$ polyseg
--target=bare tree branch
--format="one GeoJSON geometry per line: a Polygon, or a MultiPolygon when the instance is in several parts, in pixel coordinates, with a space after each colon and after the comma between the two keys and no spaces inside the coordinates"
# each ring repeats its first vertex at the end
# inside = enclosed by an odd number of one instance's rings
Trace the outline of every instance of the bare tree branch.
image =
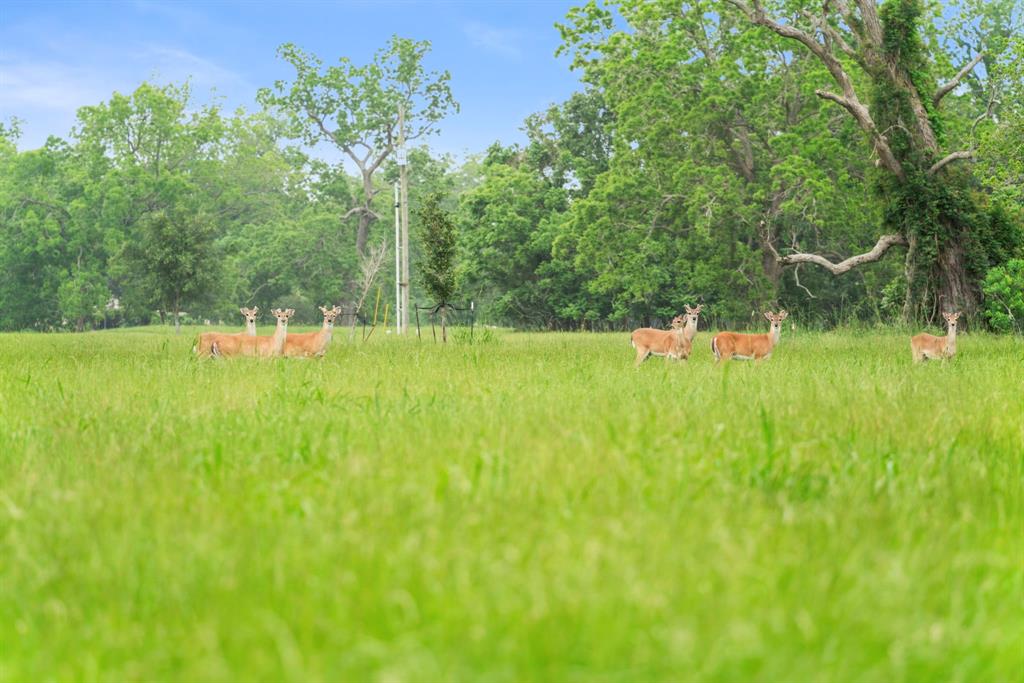
{"type": "Polygon", "coordinates": [[[372,217],[375,220],[379,220],[381,215],[365,206],[357,206],[350,209],[341,217],[341,221],[343,222],[355,215],[361,214],[365,214],[372,217]]]}
{"type": "Polygon", "coordinates": [[[358,315],[364,304],[367,296],[382,266],[388,250],[387,241],[383,241],[376,247],[371,247],[366,255],[360,255],[360,280],[356,283],[359,294],[351,313],[350,340],[354,337],[358,315]]]}
{"type": "Polygon", "coordinates": [[[866,61],[863,56],[854,49],[846,40],[841,33],[829,24],[826,16],[818,16],[806,10],[802,10],[802,14],[812,22],[816,29],[820,31],[824,36],[834,44],[838,45],[843,52],[863,67],[867,67],[866,61]]]}
{"type": "Polygon", "coordinates": [[[934,164],[930,167],[927,173],[928,175],[932,175],[951,162],[961,159],[968,159],[974,157],[974,152],[970,150],[964,150],[951,153],[934,164]]]}
{"type": "Polygon", "coordinates": [[[806,253],[789,254],[784,256],[778,254],[771,242],[767,242],[778,263],[784,266],[805,263],[811,263],[826,269],[834,275],[840,275],[863,264],[880,260],[891,247],[899,245],[904,246],[909,244],[907,239],[901,235],[883,235],[872,249],[866,253],[850,257],[838,263],[833,263],[821,255],[806,253]]]}
{"type": "Polygon", "coordinates": [[[986,54],[980,53],[966,65],[949,81],[938,88],[933,97],[933,104],[937,106],[943,97],[956,88],[964,77],[979,63],[980,63],[986,54]]]}
{"type": "Polygon", "coordinates": [[[797,264],[793,270],[795,284],[800,288],[804,290],[810,298],[817,298],[806,286],[802,285],[799,279],[799,272],[800,264],[797,264]]]}

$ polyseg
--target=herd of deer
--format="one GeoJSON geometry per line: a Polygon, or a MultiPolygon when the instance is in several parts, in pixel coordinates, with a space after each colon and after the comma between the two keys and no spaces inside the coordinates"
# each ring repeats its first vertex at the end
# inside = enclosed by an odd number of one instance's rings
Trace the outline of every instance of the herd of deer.
{"type": "MultiPolygon", "coordinates": [[[[246,331],[242,333],[200,333],[193,350],[200,357],[229,357],[238,356],[261,357],[323,357],[331,340],[335,318],[343,311],[339,306],[321,307],[323,326],[317,333],[287,334],[287,323],[294,313],[293,309],[275,309],[271,311],[278,323],[272,336],[256,336],[257,307],[239,309],[246,320],[246,331]]],[[[672,330],[640,328],[632,332],[631,341],[636,351],[636,367],[651,355],[663,356],[668,360],[687,360],[691,352],[700,314],[703,309],[702,304],[694,308],[685,305],[686,314],[677,316],[672,321],[672,330]]],[[[711,339],[711,348],[717,362],[734,359],[758,361],[769,358],[780,339],[782,321],[789,316],[784,309],[777,313],[769,312],[763,313],[770,323],[770,332],[762,334],[718,333],[711,339]]],[[[913,362],[951,358],[956,352],[956,328],[960,313],[946,313],[947,335],[943,337],[922,333],[910,338],[913,362]]]]}
{"type": "Polygon", "coordinates": [[[288,321],[294,313],[293,309],[275,309],[271,311],[277,322],[274,334],[270,336],[257,336],[256,323],[259,307],[239,309],[246,320],[246,332],[236,334],[212,332],[199,334],[193,350],[200,358],[245,356],[262,358],[283,356],[290,357],[318,357],[323,356],[331,340],[335,318],[342,312],[339,306],[326,307],[320,306],[323,317],[323,324],[320,330],[312,333],[287,334],[288,321]]]}
{"type": "MultiPolygon", "coordinates": [[[[692,341],[697,331],[698,317],[704,305],[693,308],[687,305],[685,315],[676,316],[672,322],[672,329],[667,331],[651,328],[639,328],[632,333],[631,342],[637,353],[635,363],[637,367],[650,355],[664,356],[668,360],[687,360],[692,350],[692,341]]],[[[770,323],[770,332],[763,334],[742,334],[730,332],[720,332],[711,339],[711,348],[717,362],[733,359],[758,361],[769,358],[775,346],[779,343],[782,323],[789,315],[784,309],[778,313],[768,312],[763,313],[770,323]]],[[[957,321],[960,316],[958,312],[942,314],[947,322],[947,336],[940,337],[924,333],[911,337],[911,348],[913,361],[918,362],[929,359],[950,359],[956,352],[956,335],[957,321]]]]}

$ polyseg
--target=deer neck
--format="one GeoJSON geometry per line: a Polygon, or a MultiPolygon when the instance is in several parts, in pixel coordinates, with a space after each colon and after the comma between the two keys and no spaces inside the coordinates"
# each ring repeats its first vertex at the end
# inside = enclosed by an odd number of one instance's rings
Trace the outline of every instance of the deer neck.
{"type": "Polygon", "coordinates": [[[772,348],[779,343],[781,334],[781,325],[779,326],[772,326],[772,327],[768,335],[769,343],[769,348],[772,348]]]}
{"type": "Polygon", "coordinates": [[[321,344],[325,346],[325,345],[331,341],[333,330],[333,322],[329,322],[325,320],[321,330],[320,329],[321,344]]]}
{"type": "Polygon", "coordinates": [[[255,322],[251,322],[247,321],[246,326],[246,334],[249,336],[256,336],[257,332],[255,322]]]}
{"type": "Polygon", "coordinates": [[[287,323],[283,323],[279,320],[272,339],[272,346],[274,355],[281,355],[287,336],[287,323]]]}
{"type": "Polygon", "coordinates": [[[697,331],[697,327],[696,323],[692,324],[688,322],[684,329],[684,335],[688,341],[692,341],[695,336],[697,331]]]}
{"type": "Polygon", "coordinates": [[[945,338],[945,352],[947,356],[955,354],[956,348],[956,329],[948,325],[947,330],[947,334],[945,338]]]}

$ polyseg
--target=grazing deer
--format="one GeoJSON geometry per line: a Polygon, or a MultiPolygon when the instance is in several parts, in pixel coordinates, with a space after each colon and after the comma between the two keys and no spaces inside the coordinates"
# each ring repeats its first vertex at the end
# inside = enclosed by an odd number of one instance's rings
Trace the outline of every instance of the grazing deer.
{"type": "Polygon", "coordinates": [[[767,312],[763,313],[771,324],[769,333],[763,334],[743,334],[728,332],[722,332],[712,337],[711,346],[717,362],[733,359],[752,360],[759,361],[770,357],[774,347],[780,342],[781,322],[789,316],[785,310],[780,310],[778,314],[767,312]]]}
{"type": "Polygon", "coordinates": [[[955,313],[944,313],[943,316],[947,322],[947,335],[943,337],[922,333],[911,337],[911,344],[913,362],[919,362],[929,359],[948,359],[956,354],[956,339],[957,321],[961,314],[959,311],[955,313]]]}
{"type": "Polygon", "coordinates": [[[212,355],[226,357],[239,356],[262,357],[273,357],[281,355],[287,335],[287,329],[288,321],[294,313],[294,309],[272,309],[272,313],[276,319],[277,325],[274,334],[270,336],[225,335],[215,339],[212,344],[212,355]]]}
{"type": "Polygon", "coordinates": [[[691,344],[686,335],[685,325],[687,321],[686,317],[679,315],[672,320],[672,329],[667,331],[651,328],[639,328],[632,332],[631,339],[632,346],[637,350],[635,367],[639,367],[642,362],[651,354],[665,357],[667,361],[671,359],[679,359],[686,360],[690,354],[691,344]]]}
{"type": "Polygon", "coordinates": [[[692,308],[686,304],[684,307],[686,311],[686,325],[684,331],[687,340],[691,342],[696,335],[699,315],[703,308],[703,304],[699,304],[696,308],[692,308]]]}
{"type": "Polygon", "coordinates": [[[288,334],[283,349],[283,355],[290,357],[319,357],[323,356],[332,338],[334,320],[343,311],[339,306],[327,307],[319,307],[324,316],[322,330],[312,333],[288,334]]]}
{"type": "Polygon", "coordinates": [[[243,333],[228,333],[208,332],[200,334],[193,350],[198,356],[203,358],[212,356],[212,346],[215,339],[224,336],[238,336],[244,334],[250,336],[256,336],[256,323],[259,311],[258,307],[249,308],[243,307],[239,309],[246,321],[246,331],[243,333]]]}

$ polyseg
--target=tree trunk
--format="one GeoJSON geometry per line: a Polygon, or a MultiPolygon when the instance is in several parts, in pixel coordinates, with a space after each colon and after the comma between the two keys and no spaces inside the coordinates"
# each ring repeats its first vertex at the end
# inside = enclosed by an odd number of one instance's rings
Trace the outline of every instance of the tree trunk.
{"type": "Polygon", "coordinates": [[[180,304],[177,298],[174,305],[174,318],[175,334],[180,334],[180,304]]]}
{"type": "Polygon", "coordinates": [[[79,316],[76,321],[76,332],[84,332],[85,320],[84,316],[79,316]]]}
{"type": "Polygon", "coordinates": [[[970,272],[968,255],[965,241],[970,229],[962,226],[951,226],[952,219],[941,220],[937,222],[944,227],[944,240],[938,245],[934,237],[911,236],[906,263],[906,296],[903,313],[907,322],[919,319],[934,322],[943,313],[958,311],[971,318],[980,310],[981,296],[977,275],[970,272]],[[935,245],[935,252],[924,249],[930,242],[935,245]]]}
{"type": "Polygon", "coordinates": [[[777,299],[779,290],[779,286],[783,270],[783,266],[779,263],[777,251],[765,240],[762,244],[762,263],[764,275],[771,285],[772,291],[771,298],[773,301],[777,299]]]}
{"type": "Polygon", "coordinates": [[[442,339],[443,343],[447,343],[446,328],[447,310],[447,306],[442,305],[440,309],[441,321],[442,339]]]}
{"type": "Polygon", "coordinates": [[[366,246],[368,239],[368,232],[372,217],[368,212],[360,212],[357,230],[356,241],[356,247],[357,253],[361,258],[366,256],[366,246]]]}

